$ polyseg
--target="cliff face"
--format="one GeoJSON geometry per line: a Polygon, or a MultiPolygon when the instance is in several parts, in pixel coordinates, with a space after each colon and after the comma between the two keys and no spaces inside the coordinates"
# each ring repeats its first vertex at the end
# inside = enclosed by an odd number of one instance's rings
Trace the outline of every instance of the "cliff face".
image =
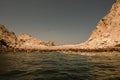
{"type": "Polygon", "coordinates": [[[10,47],[14,47],[16,45],[16,41],[17,39],[15,34],[13,33],[15,32],[11,32],[5,28],[5,26],[0,24],[0,43],[1,47],[2,45],[10,47]]]}
{"type": "Polygon", "coordinates": [[[80,45],[83,45],[90,48],[102,48],[114,46],[120,44],[120,0],[116,0],[116,1],[113,5],[111,9],[107,15],[100,20],[95,30],[94,29],[89,39],[84,43],[80,45]]]}

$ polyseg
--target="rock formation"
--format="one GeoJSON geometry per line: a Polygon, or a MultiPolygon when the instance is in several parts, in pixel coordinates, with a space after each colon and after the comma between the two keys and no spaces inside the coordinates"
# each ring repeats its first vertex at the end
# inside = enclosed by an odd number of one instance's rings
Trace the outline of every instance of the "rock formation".
{"type": "Polygon", "coordinates": [[[101,48],[112,47],[116,45],[120,44],[120,0],[116,0],[116,1],[113,5],[111,9],[107,15],[100,20],[95,30],[94,29],[89,39],[84,43],[80,44],[82,46],[80,47],[87,48],[101,48]]]}
{"type": "Polygon", "coordinates": [[[11,49],[9,48],[16,49],[22,49],[20,48],[28,50],[26,49],[39,49],[51,46],[54,46],[55,45],[54,42],[51,41],[47,42],[42,41],[39,39],[35,38],[30,35],[24,33],[17,36],[16,36],[14,32],[11,32],[5,28],[5,26],[0,24],[0,50],[4,51],[6,49],[11,49]]]}
{"type": "Polygon", "coordinates": [[[5,26],[0,24],[0,46],[3,47],[1,46],[8,47],[14,47],[16,45],[16,41],[17,39],[15,34],[13,33],[15,32],[11,32],[5,28],[5,26]]]}
{"type": "Polygon", "coordinates": [[[45,50],[49,51],[54,50],[54,51],[61,50],[74,50],[85,51],[89,51],[94,50],[92,51],[97,51],[99,50],[104,51],[104,49],[110,49],[111,52],[111,49],[118,49],[116,50],[120,51],[120,0],[116,0],[108,14],[100,20],[95,30],[94,29],[90,37],[86,42],[76,45],[66,45],[54,46],[54,42],[48,41],[50,42],[45,42],[40,40],[40,39],[35,38],[30,35],[24,33],[17,36],[12,32],[8,31],[4,26],[0,24],[0,47],[11,47],[15,49],[20,49],[29,50],[33,49],[31,50],[45,50]]]}
{"type": "Polygon", "coordinates": [[[40,39],[35,38],[28,34],[24,33],[23,33],[17,36],[17,43],[16,48],[21,48],[34,49],[39,49],[43,47],[50,46],[54,46],[54,42],[48,41],[50,42],[45,42],[40,40],[40,39]]]}

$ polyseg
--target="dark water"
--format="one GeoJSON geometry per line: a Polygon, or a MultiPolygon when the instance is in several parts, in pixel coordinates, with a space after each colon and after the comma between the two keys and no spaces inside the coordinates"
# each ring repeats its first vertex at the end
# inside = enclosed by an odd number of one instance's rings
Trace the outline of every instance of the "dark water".
{"type": "Polygon", "coordinates": [[[0,80],[120,80],[120,56],[83,56],[79,54],[65,54],[61,52],[46,52],[44,53],[37,52],[33,53],[12,53],[0,54],[0,80]]]}

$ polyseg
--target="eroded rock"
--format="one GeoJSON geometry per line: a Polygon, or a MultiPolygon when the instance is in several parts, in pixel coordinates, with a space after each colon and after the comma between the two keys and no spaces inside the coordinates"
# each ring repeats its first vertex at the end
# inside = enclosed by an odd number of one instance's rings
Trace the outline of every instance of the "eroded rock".
{"type": "MultiPolygon", "coordinates": [[[[17,40],[16,36],[14,32],[11,32],[5,28],[5,26],[0,24],[0,42],[2,46],[4,41],[5,44],[6,42],[6,46],[13,47],[16,45],[16,40],[17,40]]],[[[5,45],[4,44],[4,46],[5,46],[5,45]]]]}
{"type": "Polygon", "coordinates": [[[111,9],[107,15],[100,20],[95,30],[94,29],[90,37],[86,42],[81,44],[83,47],[83,48],[87,47],[85,48],[103,48],[115,46],[115,45],[120,44],[120,0],[116,0],[116,1],[113,5],[111,9]]]}

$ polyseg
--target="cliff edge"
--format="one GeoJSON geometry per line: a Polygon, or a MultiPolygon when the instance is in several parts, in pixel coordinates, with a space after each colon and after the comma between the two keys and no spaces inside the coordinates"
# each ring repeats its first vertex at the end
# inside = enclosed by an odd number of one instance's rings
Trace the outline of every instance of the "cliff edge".
{"type": "Polygon", "coordinates": [[[95,30],[93,30],[91,35],[89,39],[85,42],[81,44],[80,43],[81,47],[86,48],[94,48],[92,49],[97,48],[103,48],[112,47],[116,46],[120,44],[120,0],[115,0],[117,1],[113,4],[111,9],[106,16],[101,19],[98,24],[95,30]]]}

